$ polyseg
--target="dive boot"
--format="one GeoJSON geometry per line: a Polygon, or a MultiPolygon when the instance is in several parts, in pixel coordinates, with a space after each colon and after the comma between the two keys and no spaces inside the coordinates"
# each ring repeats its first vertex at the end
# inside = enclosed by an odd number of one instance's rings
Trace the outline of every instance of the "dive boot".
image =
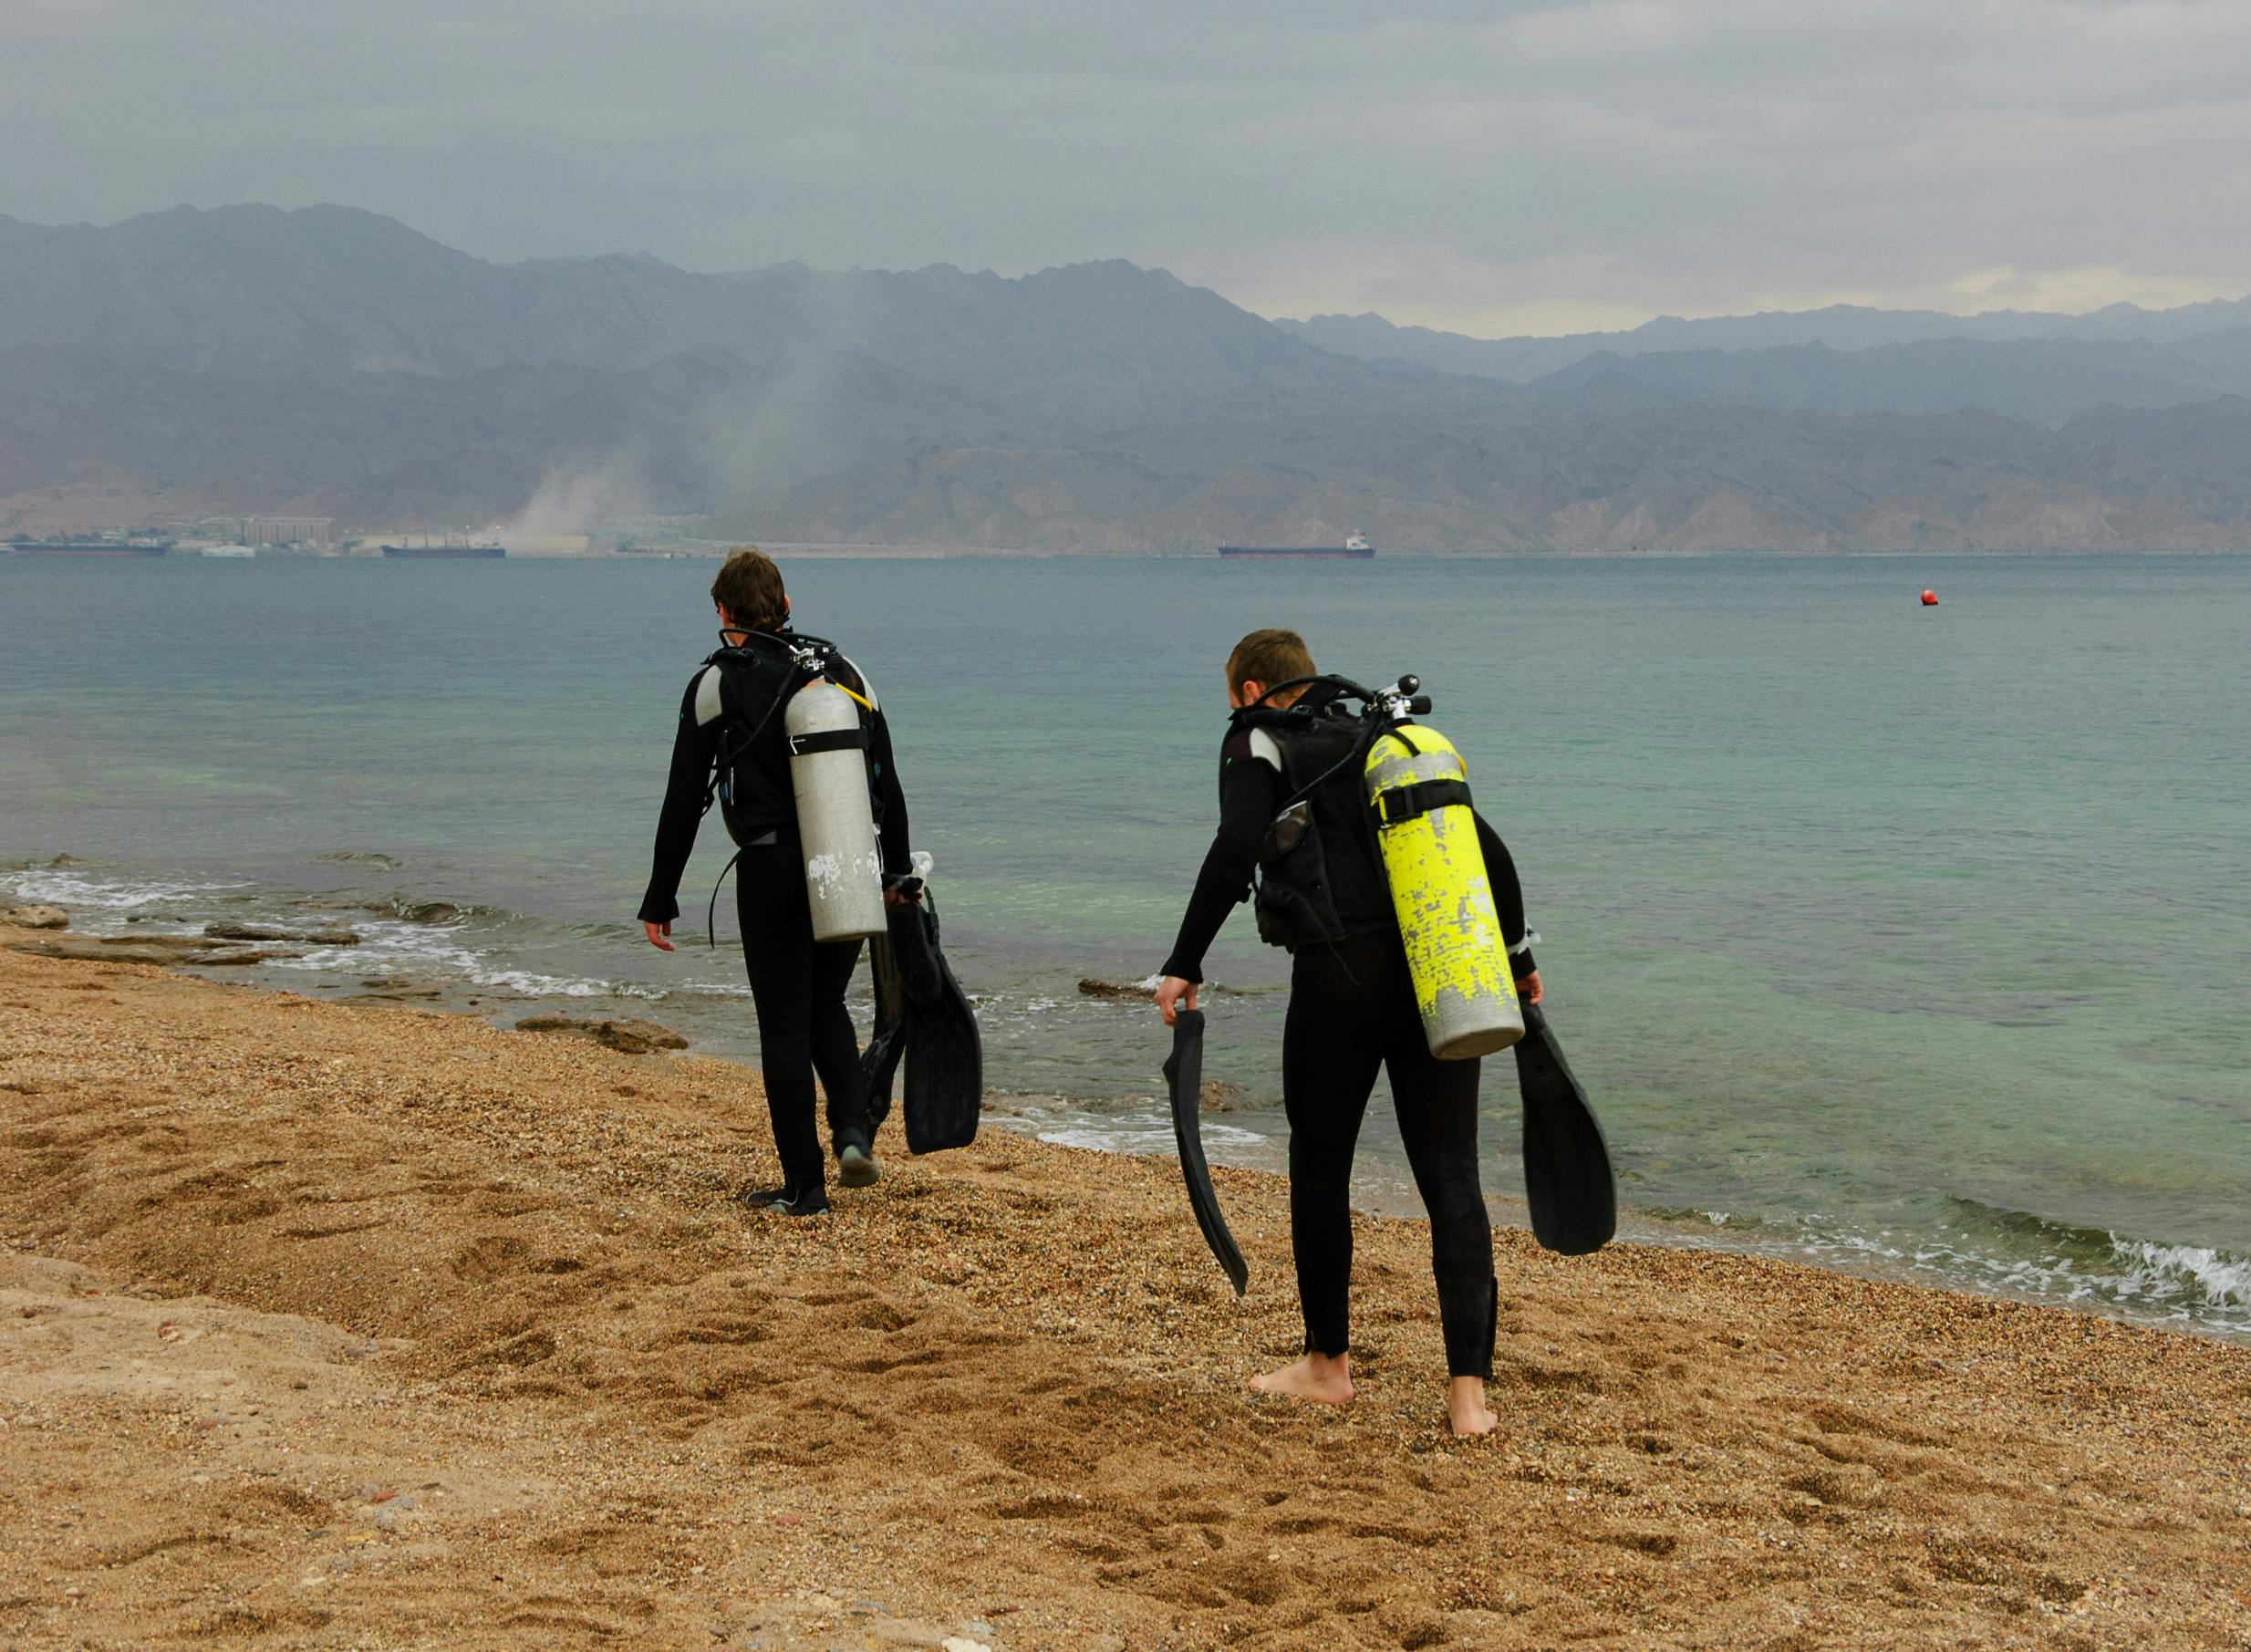
{"type": "Polygon", "coordinates": [[[855,1139],[838,1144],[839,1180],[844,1187],[861,1188],[875,1184],[880,1178],[880,1166],[867,1147],[855,1139]]]}
{"type": "Polygon", "coordinates": [[[751,1192],[741,1196],[741,1202],[754,1212],[804,1217],[827,1213],[830,1209],[825,1187],[817,1187],[800,1192],[786,1186],[751,1192]]]}

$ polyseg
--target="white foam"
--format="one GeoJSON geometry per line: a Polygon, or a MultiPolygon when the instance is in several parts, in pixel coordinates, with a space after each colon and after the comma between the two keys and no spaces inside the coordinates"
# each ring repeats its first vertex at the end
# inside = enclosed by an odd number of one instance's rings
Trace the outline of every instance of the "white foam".
{"type": "Polygon", "coordinates": [[[2033,1301],[2085,1306],[2107,1304],[2141,1317],[2239,1335],[2251,1333],[2251,1261],[2208,1247],[2180,1245],[2110,1236],[2110,1256],[2101,1260],[2081,1259],[2054,1250],[2037,1257],[1997,1255],[1960,1242],[1901,1236],[1889,1229],[1872,1233],[1827,1228],[1820,1217],[1803,1218],[1798,1241],[1783,1248],[1823,1263],[1852,1256],[1896,1269],[1935,1276],[1935,1283],[2033,1301]]]}
{"type": "MultiPolygon", "coordinates": [[[[1171,1156],[1177,1146],[1168,1119],[1160,1122],[1140,1117],[1102,1120],[1081,1117],[1035,1131],[1038,1139],[1051,1143],[1109,1152],[1171,1156]]],[[[1207,1122],[1202,1132],[1208,1150],[1264,1146],[1268,1138],[1240,1127],[1207,1122]]]]}
{"type": "Polygon", "coordinates": [[[2146,1297],[2164,1301],[2185,1294],[2200,1295],[2212,1304],[2237,1307],[2251,1307],[2251,1260],[2232,1257],[2214,1248],[2163,1244],[2144,1241],[2121,1240],[2113,1233],[2113,1247],[2127,1277],[2146,1297]]]}
{"type": "MultiPolygon", "coordinates": [[[[745,999],[753,995],[748,985],[741,982],[688,982],[668,990],[651,990],[648,995],[655,998],[689,994],[698,994],[745,999]]],[[[865,992],[848,993],[848,1002],[856,1003],[867,996],[865,992]]]]}
{"type": "Polygon", "coordinates": [[[659,991],[638,984],[593,979],[545,975],[528,971],[476,971],[471,977],[479,985],[506,989],[528,997],[613,997],[654,1000],[661,995],[659,991]]]}
{"type": "Polygon", "coordinates": [[[43,868],[6,874],[6,886],[16,899],[73,908],[121,910],[185,899],[196,895],[250,887],[243,883],[199,883],[140,880],[111,880],[91,878],[67,869],[43,868]]]}

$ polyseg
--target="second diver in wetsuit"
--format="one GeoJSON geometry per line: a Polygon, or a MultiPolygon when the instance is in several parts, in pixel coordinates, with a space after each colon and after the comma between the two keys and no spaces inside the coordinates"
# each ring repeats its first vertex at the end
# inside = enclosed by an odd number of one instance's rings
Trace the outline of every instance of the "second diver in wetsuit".
{"type": "MultiPolygon", "coordinates": [[[[1292,1248],[1305,1327],[1302,1357],[1250,1379],[1253,1388],[1333,1405],[1351,1400],[1349,1297],[1353,1247],[1349,1179],[1359,1130],[1380,1067],[1388,1071],[1402,1139],[1431,1224],[1433,1262],[1448,1366],[1447,1407],[1456,1434],[1484,1434],[1497,1425],[1484,1396],[1494,1350],[1498,1298],[1489,1224],[1478,1173],[1478,1060],[1438,1060],[1430,1052],[1363,790],[1362,764],[1337,761],[1346,748],[1317,725],[1302,736],[1234,720],[1222,750],[1219,822],[1155,998],[1168,1026],[1179,1008],[1194,1009],[1206,951],[1234,906],[1248,898],[1263,857],[1270,866],[1260,895],[1261,936],[1291,947],[1293,966],[1282,1049],[1292,1248]],[[1278,818],[1294,798],[1319,840],[1318,868],[1299,889],[1275,875],[1278,818]],[[1321,909],[1310,932],[1302,921],[1308,899],[1321,909]]],[[[1269,689],[1316,674],[1312,655],[1297,632],[1267,629],[1244,637],[1228,659],[1226,680],[1229,707],[1287,707],[1311,690],[1269,689]]],[[[1519,992],[1526,1003],[1540,1003],[1542,987],[1527,945],[1522,895],[1512,859],[1496,832],[1479,816],[1478,835],[1519,992]]]]}
{"type": "MultiPolygon", "coordinates": [[[[867,1127],[865,1085],[856,1026],[843,998],[863,943],[815,941],[781,703],[805,675],[798,657],[814,649],[790,628],[790,604],[780,570],[762,551],[744,545],[730,554],[711,587],[725,646],[699,670],[684,694],[640,921],[651,944],[669,951],[678,889],[704,811],[716,795],[741,850],[736,899],[744,954],[760,1033],[761,1065],[783,1185],[745,1196],[751,1208],[793,1216],[818,1215],[829,1209],[816,1115],[816,1072],[845,1186],[865,1186],[878,1179],[867,1127]]],[[[914,899],[907,813],[886,721],[871,687],[850,660],[825,647],[817,650],[822,669],[866,707],[866,743],[887,903],[914,899]]]]}

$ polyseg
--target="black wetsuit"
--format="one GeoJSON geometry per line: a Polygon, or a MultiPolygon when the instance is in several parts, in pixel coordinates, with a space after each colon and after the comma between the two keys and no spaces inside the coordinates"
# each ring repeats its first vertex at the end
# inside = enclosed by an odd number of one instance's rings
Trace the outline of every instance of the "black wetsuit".
{"type": "MultiPolygon", "coordinates": [[[[866,1106],[856,1031],[843,999],[862,943],[814,941],[783,716],[776,714],[733,764],[732,826],[744,844],[737,876],[737,911],[761,1038],[761,1065],[776,1145],[787,1186],[800,1193],[825,1184],[825,1159],[817,1130],[814,1075],[826,1095],[831,1132],[859,1127],[866,1106]]],[[[684,695],[641,920],[663,924],[678,917],[677,891],[696,838],[714,765],[731,730],[740,734],[759,722],[765,707],[727,705],[727,715],[700,722],[696,705],[700,670],[684,695]]],[[[870,721],[869,754],[876,783],[883,863],[887,881],[908,871],[908,821],[885,718],[879,707],[870,721]]],[[[858,674],[839,670],[837,679],[856,691],[867,691],[858,674]]]]}
{"type": "MultiPolygon", "coordinates": [[[[1289,1154],[1292,1240],[1308,1351],[1338,1356],[1349,1349],[1349,1289],[1353,1251],[1349,1179],[1358,1133],[1379,1068],[1388,1071],[1402,1138],[1431,1223],[1433,1259],[1450,1374],[1489,1376],[1497,1298],[1489,1225],[1478,1169],[1478,1060],[1438,1061],[1430,1052],[1416,1003],[1401,937],[1395,922],[1295,950],[1283,1046],[1284,1101],[1291,1129],[1289,1154]]],[[[1165,973],[1200,982],[1204,955],[1229,914],[1250,888],[1261,842],[1285,798],[1281,773],[1255,755],[1250,735],[1238,731],[1223,749],[1220,826],[1204,861],[1165,973]]],[[[1478,834],[1505,939],[1512,949],[1526,936],[1522,896],[1513,861],[1496,832],[1479,816],[1478,834]]],[[[1519,981],[1534,969],[1529,950],[1510,952],[1519,981]]]]}

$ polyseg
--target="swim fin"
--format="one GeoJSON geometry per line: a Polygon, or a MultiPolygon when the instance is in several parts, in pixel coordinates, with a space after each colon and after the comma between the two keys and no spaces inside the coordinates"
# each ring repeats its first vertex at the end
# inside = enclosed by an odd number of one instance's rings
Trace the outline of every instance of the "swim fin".
{"type": "Polygon", "coordinates": [[[1616,1222],[1614,1178],[1605,1141],[1584,1091],[1571,1072],[1543,1013],[1535,1005],[1524,1003],[1525,1036],[1514,1046],[1522,1098],[1522,1151],[1530,1218],[1535,1237],[1544,1248],[1567,1255],[1587,1254],[1600,1249],[1614,1236],[1616,1222]]]}
{"type": "Polygon", "coordinates": [[[891,1111],[895,1075],[906,1048],[906,1004],[892,942],[887,932],[869,942],[876,1011],[873,1033],[862,1057],[866,1105],[865,1129],[871,1142],[891,1111]]]}
{"type": "Polygon", "coordinates": [[[1206,1241],[1240,1296],[1247,1293],[1248,1266],[1219,1210],[1201,1139],[1200,1109],[1202,1044],[1205,1018],[1201,1011],[1183,1009],[1177,1011],[1172,1051],[1161,1068],[1168,1087],[1177,1146],[1194,1214],[1206,1241]]]}
{"type": "MultiPolygon", "coordinates": [[[[889,908],[887,948],[897,979],[899,1058],[883,1050],[882,1107],[887,1112],[890,1089],[890,1065],[904,1057],[902,1111],[908,1151],[920,1155],[965,1146],[975,1140],[980,1117],[982,1092],[981,1042],[973,1008],[944,956],[935,903],[926,886],[920,900],[889,908]]],[[[883,1043],[881,1029],[863,1065],[873,1078],[872,1058],[883,1043]]],[[[870,1116],[877,1119],[875,1085],[870,1083],[870,1116]]]]}

